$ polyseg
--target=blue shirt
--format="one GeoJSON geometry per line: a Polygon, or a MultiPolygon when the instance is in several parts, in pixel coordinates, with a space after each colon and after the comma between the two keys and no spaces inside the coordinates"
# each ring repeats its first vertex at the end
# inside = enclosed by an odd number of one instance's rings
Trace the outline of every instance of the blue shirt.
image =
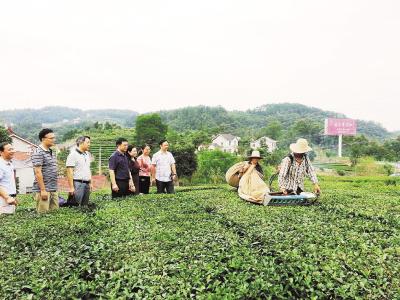
{"type": "Polygon", "coordinates": [[[109,159],[109,169],[114,171],[116,180],[129,180],[130,178],[130,172],[129,161],[128,156],[118,151],[115,151],[111,156],[109,159]]]}
{"type": "Polygon", "coordinates": [[[0,187],[4,189],[8,194],[8,195],[12,195],[16,194],[16,185],[15,181],[14,168],[13,164],[9,161],[4,160],[1,156],[0,158],[0,187]]]}

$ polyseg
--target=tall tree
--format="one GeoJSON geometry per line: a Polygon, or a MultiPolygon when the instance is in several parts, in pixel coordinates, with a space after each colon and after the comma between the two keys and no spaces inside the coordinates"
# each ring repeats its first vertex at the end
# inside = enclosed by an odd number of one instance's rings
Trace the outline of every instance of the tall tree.
{"type": "Polygon", "coordinates": [[[1,127],[0,128],[0,143],[6,142],[11,143],[12,141],[12,140],[9,136],[8,132],[5,128],[1,127]]]}
{"type": "Polygon", "coordinates": [[[159,114],[153,113],[155,114],[149,114],[138,116],[136,120],[136,145],[140,146],[147,143],[154,149],[158,149],[158,145],[159,141],[165,138],[167,134],[168,127],[163,123],[161,118],[159,114]]]}
{"type": "Polygon", "coordinates": [[[278,120],[274,120],[270,122],[269,122],[267,126],[262,130],[262,135],[268,136],[269,137],[275,140],[278,140],[282,135],[283,126],[282,125],[278,120]]]}
{"type": "Polygon", "coordinates": [[[189,144],[172,145],[171,151],[177,163],[176,167],[178,176],[191,178],[193,174],[197,168],[197,159],[195,151],[197,149],[193,145],[189,144]]]}

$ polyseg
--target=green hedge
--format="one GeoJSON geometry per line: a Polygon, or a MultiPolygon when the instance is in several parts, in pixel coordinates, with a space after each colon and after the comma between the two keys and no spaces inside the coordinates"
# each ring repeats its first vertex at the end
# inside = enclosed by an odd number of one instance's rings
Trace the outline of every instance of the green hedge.
{"type": "Polygon", "coordinates": [[[0,234],[0,299],[125,299],[165,299],[197,298],[202,299],[293,299],[297,298],[318,299],[398,299],[400,295],[400,191],[398,186],[388,185],[381,178],[322,178],[323,195],[320,205],[308,207],[267,207],[250,204],[238,199],[234,190],[223,185],[217,186],[183,187],[174,195],[150,195],[130,198],[122,201],[111,201],[106,193],[93,194],[92,200],[97,206],[96,210],[66,209],[39,216],[34,212],[32,200],[26,198],[15,216],[0,216],[1,229],[0,234]]]}

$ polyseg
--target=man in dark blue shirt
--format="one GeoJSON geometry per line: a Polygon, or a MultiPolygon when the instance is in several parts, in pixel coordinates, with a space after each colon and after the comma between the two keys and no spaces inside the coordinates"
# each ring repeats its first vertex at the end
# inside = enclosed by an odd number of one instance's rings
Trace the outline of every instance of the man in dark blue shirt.
{"type": "Polygon", "coordinates": [[[128,146],[128,141],[124,138],[118,138],[116,142],[117,150],[113,153],[109,159],[109,170],[111,183],[112,193],[112,199],[116,198],[128,196],[131,192],[135,192],[135,188],[129,167],[129,160],[126,154],[128,146]]]}

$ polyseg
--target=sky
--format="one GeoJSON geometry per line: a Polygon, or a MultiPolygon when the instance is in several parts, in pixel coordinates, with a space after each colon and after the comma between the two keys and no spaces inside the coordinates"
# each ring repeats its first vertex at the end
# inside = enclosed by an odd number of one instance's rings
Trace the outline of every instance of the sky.
{"type": "Polygon", "coordinates": [[[1,1],[0,9],[0,110],[58,105],[87,109],[118,108],[145,112],[199,105],[222,106],[229,110],[244,110],[270,103],[293,102],[344,113],[349,117],[375,121],[390,130],[400,130],[399,112],[400,108],[400,1],[394,0],[286,0],[238,1],[232,0],[104,1],[98,0],[22,1],[1,1]]]}

